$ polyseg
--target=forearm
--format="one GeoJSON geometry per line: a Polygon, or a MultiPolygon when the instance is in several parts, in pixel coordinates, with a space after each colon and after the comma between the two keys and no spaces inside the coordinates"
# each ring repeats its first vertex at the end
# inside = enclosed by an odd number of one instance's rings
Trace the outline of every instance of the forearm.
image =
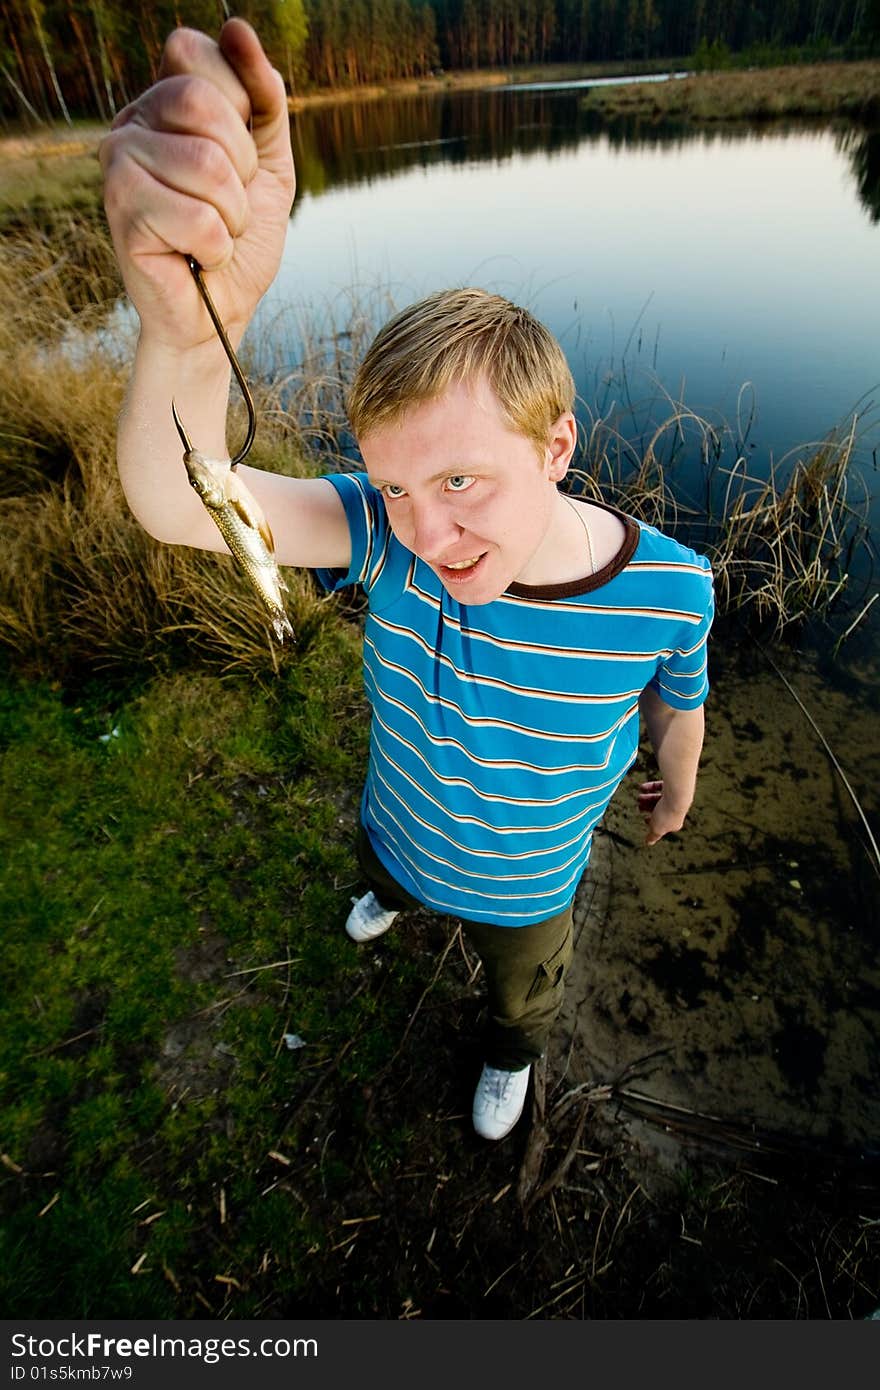
{"type": "Polygon", "coordinates": [[[663,783],[663,796],[667,808],[676,810],[684,817],[693,800],[705,729],[704,710],[702,706],[694,710],[679,710],[668,705],[649,687],[640,698],[640,706],[657,760],[659,773],[663,783]]]}
{"type": "Polygon", "coordinates": [[[118,425],[117,456],[120,479],[129,507],[142,526],[158,540],[218,550],[224,547],[218,531],[189,483],[183,460],[183,447],[172,418],[172,398],[192,443],[204,454],[217,458],[229,457],[224,436],[231,372],[219,341],[179,352],[141,336],[136,353],[131,378],[118,425]]]}

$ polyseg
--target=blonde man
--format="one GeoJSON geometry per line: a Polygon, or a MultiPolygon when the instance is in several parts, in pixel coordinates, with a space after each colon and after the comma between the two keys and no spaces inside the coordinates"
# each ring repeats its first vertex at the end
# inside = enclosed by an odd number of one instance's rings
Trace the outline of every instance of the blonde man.
{"type": "MultiPolygon", "coordinates": [[[[368,890],[352,907],[345,927],[355,942],[375,941],[405,909],[418,904],[458,917],[484,962],[490,1006],[485,1059],[474,1098],[473,1125],[489,1140],[507,1135],[522,1112],[532,1062],[541,1056],[559,1008],[572,947],[571,900],[589,857],[592,832],[636,754],[640,708],[657,754],[662,780],[641,785],[649,845],[682,826],[693,797],[702,739],[712,588],[706,560],[610,508],[574,501],[559,489],[576,446],[573,381],[558,343],[530,314],[496,295],[468,289],[439,292],[397,316],[377,337],[357,375],[348,405],[366,471],[305,481],[243,467],[240,473],[271,519],[279,564],[314,567],[328,587],[359,583],[369,595],[363,662],[373,721],[358,848],[368,890]]],[[[151,535],[168,542],[221,550],[220,537],[186,480],[168,401],[186,399],[188,428],[206,454],[224,457],[229,368],[180,253],[192,253],[211,273],[212,294],[233,341],[237,343],[279,265],[295,182],[284,88],[248,25],[237,19],[225,24],[218,44],[192,30],[177,30],[167,42],[158,82],[120,114],[102,148],[108,216],[125,282],[142,322],[132,380],[119,428],[118,466],[130,507],[151,535]]]]}

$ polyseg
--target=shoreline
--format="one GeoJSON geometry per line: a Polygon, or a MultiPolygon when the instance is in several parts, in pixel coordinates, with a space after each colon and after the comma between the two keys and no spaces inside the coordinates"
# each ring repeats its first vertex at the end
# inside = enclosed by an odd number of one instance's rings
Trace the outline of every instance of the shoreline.
{"type": "MultiPolygon", "coordinates": [[[[315,108],[414,96],[441,96],[448,93],[528,86],[534,84],[632,77],[632,82],[586,89],[582,99],[586,107],[611,120],[626,115],[646,115],[656,119],[670,116],[707,124],[730,119],[763,120],[800,115],[880,120],[880,59],[694,73],[670,83],[643,83],[642,79],[686,68],[685,57],[628,64],[552,64],[522,68],[457,70],[424,77],[351,87],[320,89],[288,95],[287,104],[291,116],[315,108]]],[[[84,117],[69,127],[60,122],[0,135],[0,167],[28,159],[45,160],[92,155],[109,126],[84,117]]]]}
{"type": "Polygon", "coordinates": [[[293,114],[311,107],[412,95],[441,95],[449,92],[498,88],[504,86],[524,86],[537,82],[561,82],[590,79],[632,77],[634,83],[645,77],[666,73],[687,64],[686,58],[671,57],[661,59],[599,64],[579,63],[562,63],[528,66],[520,68],[485,68],[443,71],[435,75],[348,87],[317,89],[288,96],[288,108],[293,114]]]}

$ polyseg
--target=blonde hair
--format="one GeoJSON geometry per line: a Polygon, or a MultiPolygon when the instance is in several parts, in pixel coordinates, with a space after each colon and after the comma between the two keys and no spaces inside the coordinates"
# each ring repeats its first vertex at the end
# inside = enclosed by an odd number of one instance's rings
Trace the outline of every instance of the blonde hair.
{"type": "Polygon", "coordinates": [[[438,291],[397,314],[379,331],[357,372],[347,402],[350,424],[357,439],[400,418],[411,406],[439,397],[454,383],[474,380],[483,373],[497,396],[508,425],[543,449],[554,421],[574,406],[575,390],[573,379],[560,345],[549,330],[524,309],[501,297],[475,287],[438,291]]]}

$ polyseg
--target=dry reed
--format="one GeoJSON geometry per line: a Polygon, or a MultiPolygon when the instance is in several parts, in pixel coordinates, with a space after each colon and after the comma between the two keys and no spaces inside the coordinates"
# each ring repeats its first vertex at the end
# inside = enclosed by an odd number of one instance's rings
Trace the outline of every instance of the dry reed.
{"type": "MultiPolygon", "coordinates": [[[[65,677],[84,671],[124,671],[196,657],[217,667],[270,673],[292,654],[277,651],[267,631],[258,602],[241,582],[230,558],[159,545],[144,533],[127,510],[115,468],[115,430],[125,382],[117,348],[101,330],[117,291],[107,239],[96,236],[91,262],[80,243],[77,260],[61,258],[41,236],[5,242],[0,252],[0,455],[3,504],[0,531],[0,643],[24,672],[65,677]]],[[[329,615],[309,577],[288,573],[290,613],[303,647],[329,615]]],[[[259,401],[264,423],[253,461],[300,472],[302,465],[294,440],[281,440],[259,401]]]]}
{"type": "MultiPolygon", "coordinates": [[[[678,536],[707,555],[713,567],[719,613],[743,612],[777,635],[809,618],[828,618],[845,604],[854,561],[859,554],[872,554],[868,523],[869,494],[855,464],[858,416],[820,442],[802,446],[777,461],[769,459],[764,477],[754,476],[744,455],[735,451],[732,440],[745,441],[749,426],[738,422],[736,433],[715,426],[658,390],[658,397],[667,412],[639,449],[605,420],[596,420],[589,431],[582,461],[571,477],[575,489],[585,495],[598,495],[656,527],[678,536]],[[699,473],[701,501],[686,501],[677,482],[677,463],[686,451],[699,473]]],[[[839,640],[844,640],[870,606],[869,602],[839,640]]]]}

